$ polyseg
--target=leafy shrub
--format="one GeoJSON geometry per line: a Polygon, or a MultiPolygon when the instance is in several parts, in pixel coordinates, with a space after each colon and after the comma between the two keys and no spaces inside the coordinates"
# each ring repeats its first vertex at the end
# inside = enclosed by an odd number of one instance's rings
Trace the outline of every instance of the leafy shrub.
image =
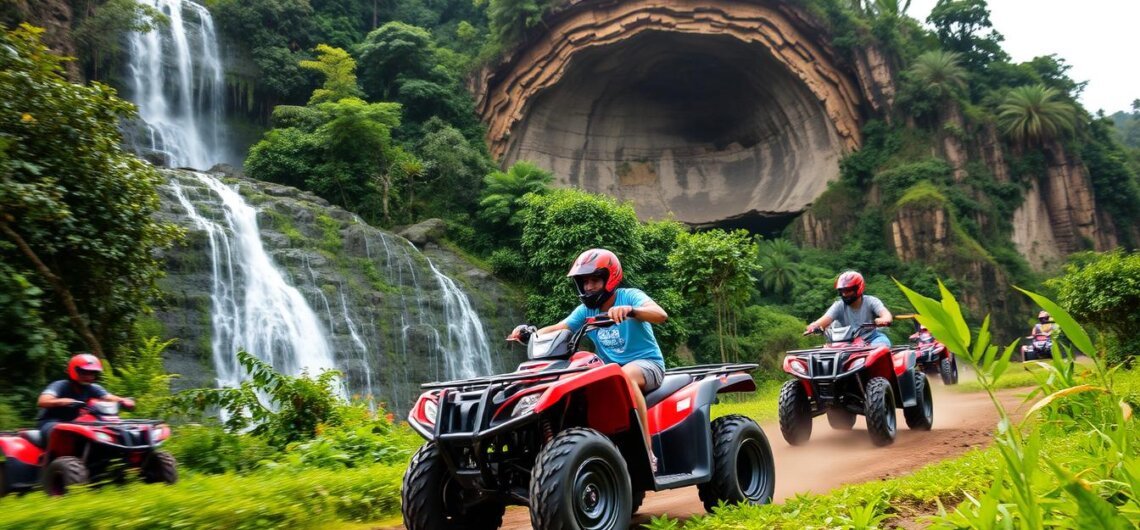
{"type": "Polygon", "coordinates": [[[114,364],[107,363],[104,379],[105,386],[117,395],[134,397],[138,408],[131,414],[137,417],[145,417],[162,408],[170,396],[170,381],[179,375],[169,374],[164,370],[162,354],[175,340],[160,341],[158,337],[145,338],[135,349],[122,353],[114,364]]]}
{"type": "Polygon", "coordinates": [[[1057,290],[1059,303],[1078,317],[1086,320],[1098,329],[1110,335],[1110,361],[1120,362],[1129,360],[1140,351],[1140,338],[1135,331],[1140,328],[1140,253],[1127,253],[1117,251],[1103,254],[1086,254],[1078,257],[1066,267],[1063,275],[1048,282],[1049,286],[1057,290]]]}
{"type": "Polygon", "coordinates": [[[175,427],[171,437],[165,445],[167,449],[175,455],[181,468],[208,474],[219,474],[231,472],[245,473],[256,469],[277,456],[278,451],[269,445],[261,437],[231,433],[217,425],[190,424],[175,427]]]}
{"type": "Polygon", "coordinates": [[[326,528],[338,521],[371,521],[395,514],[399,508],[399,493],[403,467],[372,466],[348,470],[263,471],[246,475],[186,475],[174,486],[133,483],[126,486],[69,493],[66,498],[50,498],[41,493],[3,499],[5,509],[0,511],[0,528],[40,529],[113,528],[117,530],[214,529],[297,529],[326,528]]]}
{"type": "Polygon", "coordinates": [[[240,431],[249,428],[250,434],[263,437],[273,446],[281,448],[291,442],[310,439],[316,436],[319,425],[340,425],[339,413],[345,408],[337,390],[339,371],[325,371],[313,379],[303,372],[300,376],[288,376],[277,372],[267,363],[241,350],[237,355],[239,363],[248,375],[238,388],[194,389],[179,394],[173,401],[174,410],[203,412],[209,409],[220,408],[226,416],[225,426],[232,431],[240,431]]]}

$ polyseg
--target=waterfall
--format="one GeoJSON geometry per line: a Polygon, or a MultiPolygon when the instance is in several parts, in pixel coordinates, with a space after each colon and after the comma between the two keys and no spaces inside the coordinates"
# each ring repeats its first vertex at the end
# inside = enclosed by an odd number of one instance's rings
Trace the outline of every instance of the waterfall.
{"type": "MultiPolygon", "coordinates": [[[[284,373],[295,374],[306,368],[311,375],[328,368],[340,370],[346,396],[368,398],[392,411],[406,411],[420,391],[420,383],[488,375],[512,365],[503,357],[495,357],[483,322],[458,282],[444,273],[449,262],[442,255],[436,264],[407,240],[367,225],[361,219],[334,208],[323,209],[298,198],[274,201],[256,181],[241,181],[242,191],[259,198],[257,208],[247,203],[237,189],[213,176],[190,172],[163,170],[171,178],[163,190],[167,214],[191,232],[192,254],[174,261],[167,278],[178,286],[172,290],[184,298],[177,307],[194,311],[209,310],[209,322],[189,315],[168,317],[170,334],[188,339],[181,343],[188,353],[209,348],[218,385],[234,385],[243,378],[234,353],[243,348],[284,373]],[[329,235],[313,218],[322,217],[338,224],[339,251],[314,247],[282,235],[284,225],[302,242],[329,235]]],[[[273,193],[291,194],[276,188],[273,193]]]]}
{"type": "Polygon", "coordinates": [[[170,23],[147,33],[131,32],[128,37],[130,56],[128,67],[129,91],[147,130],[133,142],[136,150],[158,153],[168,166],[206,169],[216,163],[229,160],[222,123],[224,89],[223,68],[219,53],[212,16],[205,7],[187,0],[137,0],[143,4],[153,7],[169,17],[170,23]]]}
{"type": "Polygon", "coordinates": [[[221,202],[220,220],[212,220],[201,213],[176,180],[171,181],[174,194],[195,227],[208,235],[212,282],[211,296],[212,352],[218,383],[223,386],[236,386],[244,377],[235,357],[238,350],[245,350],[284,373],[297,374],[306,369],[313,376],[323,370],[336,368],[332,349],[322,324],[299,291],[287,282],[263,246],[258,227],[256,210],[245,202],[237,192],[212,176],[194,174],[212,195],[211,202],[221,202]]]}

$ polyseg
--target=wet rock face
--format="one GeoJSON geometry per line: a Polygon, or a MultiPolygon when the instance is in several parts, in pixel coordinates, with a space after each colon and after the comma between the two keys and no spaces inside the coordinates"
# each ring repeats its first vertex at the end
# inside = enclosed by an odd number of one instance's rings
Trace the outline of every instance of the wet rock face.
{"type": "Polygon", "coordinates": [[[547,21],[550,28],[475,82],[480,111],[488,125],[488,143],[503,165],[527,159],[553,171],[560,183],[631,200],[642,218],[674,217],[687,223],[706,224],[729,220],[746,223],[748,217],[768,218],[803,211],[838,175],[838,158],[859,145],[859,109],[867,104],[862,92],[874,84],[885,103],[893,95],[888,73],[864,64],[864,76],[836,57],[819,28],[787,2],[686,1],[664,3],[636,0],[621,2],[579,2],[568,6],[547,21]]]}

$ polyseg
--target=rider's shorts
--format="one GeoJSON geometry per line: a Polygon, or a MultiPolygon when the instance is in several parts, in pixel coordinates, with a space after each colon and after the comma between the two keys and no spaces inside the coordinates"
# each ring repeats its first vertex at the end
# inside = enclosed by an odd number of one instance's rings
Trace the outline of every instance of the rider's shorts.
{"type": "Polygon", "coordinates": [[[648,393],[660,387],[665,374],[663,366],[656,362],[644,359],[638,359],[627,363],[636,366],[641,369],[646,382],[645,388],[643,389],[643,393],[648,393]]]}

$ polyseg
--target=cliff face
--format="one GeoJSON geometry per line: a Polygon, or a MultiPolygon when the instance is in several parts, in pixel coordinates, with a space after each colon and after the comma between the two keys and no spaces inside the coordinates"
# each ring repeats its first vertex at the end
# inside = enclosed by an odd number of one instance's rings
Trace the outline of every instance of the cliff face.
{"type": "Polygon", "coordinates": [[[696,225],[745,216],[774,216],[800,212],[838,176],[838,158],[860,144],[861,113],[865,103],[882,110],[893,102],[894,91],[889,64],[872,48],[860,54],[858,68],[839,59],[815,24],[787,2],[685,1],[664,3],[646,0],[621,2],[573,2],[545,22],[550,28],[475,81],[479,111],[488,125],[488,143],[503,165],[527,159],[554,171],[559,183],[632,200],[642,218],[673,217],[696,225]]]}
{"type": "MultiPolygon", "coordinates": [[[[9,6],[0,6],[0,14],[4,14],[16,21],[25,22],[45,29],[43,41],[52,51],[64,56],[77,57],[77,47],[72,35],[72,26],[74,18],[74,11],[70,0],[10,0],[9,6]]],[[[79,65],[73,60],[64,64],[69,77],[73,80],[80,80],[79,65]]]]}

